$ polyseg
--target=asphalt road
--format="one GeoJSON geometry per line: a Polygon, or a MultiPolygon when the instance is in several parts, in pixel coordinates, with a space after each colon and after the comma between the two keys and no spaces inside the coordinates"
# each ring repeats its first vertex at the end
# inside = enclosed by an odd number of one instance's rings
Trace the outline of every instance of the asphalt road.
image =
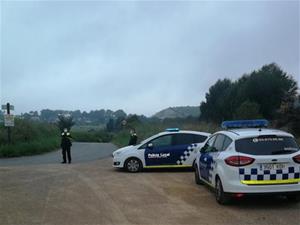
{"type": "MultiPolygon", "coordinates": [[[[72,158],[72,163],[78,163],[87,162],[108,157],[111,156],[112,152],[118,148],[110,143],[82,143],[74,142],[71,150],[72,158]]],[[[16,157],[17,158],[0,159],[0,166],[14,166],[29,165],[52,164],[56,164],[62,162],[62,157],[61,150],[57,150],[52,152],[34,156],[16,157]]]]}
{"type": "MultiPolygon", "coordinates": [[[[131,224],[152,225],[191,225],[196,224],[207,225],[300,225],[300,204],[291,203],[284,198],[270,198],[264,197],[245,199],[234,203],[228,206],[222,206],[216,203],[213,193],[206,186],[199,186],[194,183],[194,175],[192,171],[170,170],[152,170],[135,174],[113,169],[111,157],[82,163],[78,161],[71,165],[54,162],[50,163],[44,159],[43,164],[11,166],[0,166],[0,225],[34,225],[38,224],[45,225],[127,225],[131,224]]],[[[87,150],[97,148],[92,144],[78,144],[78,148],[80,147],[87,150]]],[[[103,152],[110,152],[113,147],[109,145],[98,145],[103,152]]],[[[31,162],[36,162],[33,158],[31,162]]]]}

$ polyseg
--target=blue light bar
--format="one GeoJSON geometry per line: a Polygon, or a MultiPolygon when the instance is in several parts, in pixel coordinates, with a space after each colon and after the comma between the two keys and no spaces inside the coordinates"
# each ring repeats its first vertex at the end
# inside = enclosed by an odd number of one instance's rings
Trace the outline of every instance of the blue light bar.
{"type": "Polygon", "coordinates": [[[179,128],[168,128],[164,131],[171,132],[178,132],[179,130],[179,128]]]}
{"type": "Polygon", "coordinates": [[[226,121],[222,122],[221,127],[225,129],[236,128],[258,128],[267,127],[269,123],[267,120],[263,119],[258,119],[256,120],[242,120],[230,121],[226,121]]]}

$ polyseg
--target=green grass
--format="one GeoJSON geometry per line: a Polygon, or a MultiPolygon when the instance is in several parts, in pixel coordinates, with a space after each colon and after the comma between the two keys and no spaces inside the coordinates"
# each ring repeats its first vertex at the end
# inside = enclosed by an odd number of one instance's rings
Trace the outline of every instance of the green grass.
{"type": "Polygon", "coordinates": [[[104,131],[98,130],[100,131],[75,131],[71,132],[72,137],[74,141],[83,142],[110,142],[112,138],[112,134],[109,133],[104,131]]]}
{"type": "Polygon", "coordinates": [[[16,143],[11,145],[1,145],[0,148],[0,157],[15,157],[22,156],[35,155],[44,153],[52,151],[58,149],[60,145],[60,138],[58,137],[45,137],[33,141],[16,143]]]}
{"type": "Polygon", "coordinates": [[[0,157],[12,157],[32,155],[40,154],[58,149],[60,145],[60,132],[57,126],[53,124],[44,123],[31,121],[20,119],[15,119],[15,126],[11,128],[11,143],[8,143],[7,138],[7,129],[2,125],[0,128],[0,157]]]}

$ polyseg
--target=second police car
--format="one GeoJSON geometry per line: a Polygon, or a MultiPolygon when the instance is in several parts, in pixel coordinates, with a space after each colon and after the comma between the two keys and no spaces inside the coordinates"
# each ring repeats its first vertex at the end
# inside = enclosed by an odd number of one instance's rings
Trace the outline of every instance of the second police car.
{"type": "Polygon", "coordinates": [[[289,199],[293,201],[300,201],[300,152],[299,147],[292,135],[283,131],[263,128],[267,126],[268,121],[264,120],[247,120],[245,121],[231,121],[223,122],[222,127],[227,129],[232,128],[233,129],[216,132],[207,140],[204,146],[197,155],[195,163],[195,182],[198,184],[205,183],[212,187],[215,191],[216,200],[221,204],[225,204],[229,202],[232,197],[241,197],[247,194],[277,194],[284,195],[289,199]],[[254,128],[244,128],[246,127],[256,127],[254,128]]]}
{"type": "Polygon", "coordinates": [[[170,128],[163,132],[155,135],[141,142],[140,144],[128,146],[117,150],[113,153],[113,166],[117,168],[123,168],[130,172],[137,172],[144,168],[157,168],[180,167],[192,167],[195,160],[197,151],[199,151],[210,134],[209,133],[192,131],[181,131],[176,128],[170,128]]]}

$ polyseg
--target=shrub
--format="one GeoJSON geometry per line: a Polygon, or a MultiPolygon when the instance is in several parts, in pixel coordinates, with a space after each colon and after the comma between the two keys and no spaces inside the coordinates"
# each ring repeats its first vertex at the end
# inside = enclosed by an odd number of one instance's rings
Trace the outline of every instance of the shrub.
{"type": "Polygon", "coordinates": [[[46,123],[36,122],[27,120],[19,119],[15,119],[15,126],[11,130],[12,135],[12,139],[10,144],[7,143],[7,132],[5,127],[1,126],[0,129],[0,157],[12,157],[39,154],[57,149],[60,143],[60,137],[58,128],[54,125],[46,123]]]}

